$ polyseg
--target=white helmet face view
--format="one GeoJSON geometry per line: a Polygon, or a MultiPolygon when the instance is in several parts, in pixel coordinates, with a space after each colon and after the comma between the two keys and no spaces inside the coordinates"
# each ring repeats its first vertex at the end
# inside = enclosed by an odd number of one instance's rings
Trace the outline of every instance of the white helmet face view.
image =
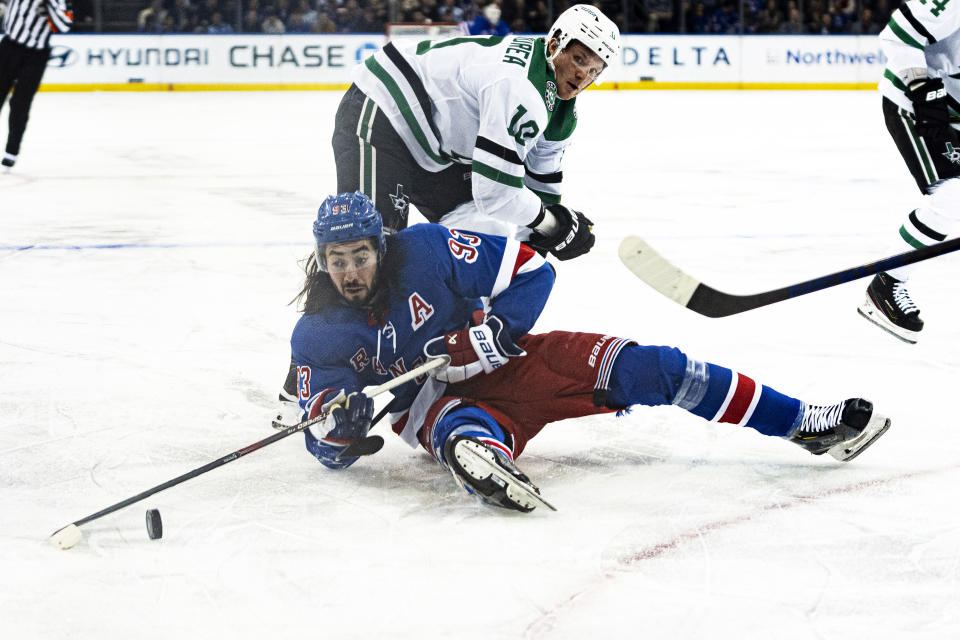
{"type": "Polygon", "coordinates": [[[579,41],[600,57],[607,68],[619,58],[621,49],[619,28],[598,9],[589,5],[579,4],[569,8],[561,14],[548,31],[548,37],[556,39],[559,45],[552,56],[551,60],[573,40],[579,41]]]}

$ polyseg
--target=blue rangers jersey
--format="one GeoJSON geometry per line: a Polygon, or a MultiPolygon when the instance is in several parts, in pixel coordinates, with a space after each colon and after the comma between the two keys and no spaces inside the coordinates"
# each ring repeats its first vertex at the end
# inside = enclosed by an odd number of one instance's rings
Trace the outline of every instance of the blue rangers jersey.
{"type": "MultiPolygon", "coordinates": [[[[430,339],[467,327],[475,310],[485,307],[482,298],[488,298],[488,313],[503,320],[515,341],[530,331],[545,305],[554,281],[554,271],[535,251],[513,239],[459,231],[432,224],[415,225],[389,237],[387,251],[403,255],[399,272],[393,275],[388,294],[387,312],[379,323],[365,310],[340,301],[317,312],[303,315],[295,326],[291,340],[293,358],[298,370],[299,403],[306,413],[341,389],[349,393],[373,385],[379,385],[424,363],[424,346],[430,339]]],[[[395,388],[390,422],[403,426],[401,437],[412,446],[417,446],[416,433],[429,406],[444,393],[445,384],[425,376],[395,388]]],[[[312,450],[323,447],[309,431],[305,433],[312,450]]],[[[386,274],[378,274],[382,284],[386,274]]]]}

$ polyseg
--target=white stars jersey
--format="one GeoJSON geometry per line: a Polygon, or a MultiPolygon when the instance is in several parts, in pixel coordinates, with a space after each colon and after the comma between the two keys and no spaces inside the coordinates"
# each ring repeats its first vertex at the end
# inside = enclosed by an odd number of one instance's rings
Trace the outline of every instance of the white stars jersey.
{"type": "Polygon", "coordinates": [[[424,42],[402,51],[389,44],[358,66],[353,79],[357,86],[379,106],[422,169],[437,172],[455,163],[469,164],[472,172],[472,193],[479,213],[526,226],[537,217],[542,202],[559,203],[562,177],[560,160],[576,125],[575,100],[563,101],[558,98],[555,75],[546,60],[545,45],[541,37],[517,36],[464,37],[424,42]]]}
{"type": "MultiPolygon", "coordinates": [[[[948,101],[953,121],[960,118],[960,42],[960,0],[906,0],[893,14],[887,25],[879,35],[884,53],[889,60],[878,88],[881,93],[902,108],[913,113],[912,101],[904,94],[907,89],[901,75],[908,68],[927,68],[929,77],[941,77],[949,97],[948,101]]],[[[958,128],[960,124],[955,123],[953,127],[958,128]]]]}

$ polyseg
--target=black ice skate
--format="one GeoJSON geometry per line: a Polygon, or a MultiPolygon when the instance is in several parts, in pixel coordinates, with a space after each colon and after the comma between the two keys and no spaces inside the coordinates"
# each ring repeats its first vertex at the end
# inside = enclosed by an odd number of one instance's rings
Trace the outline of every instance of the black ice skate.
{"type": "Polygon", "coordinates": [[[476,495],[485,503],[507,509],[528,512],[541,505],[555,511],[556,508],[539,496],[539,489],[508,459],[472,436],[456,435],[447,440],[444,446],[444,457],[457,482],[470,493],[476,495]]]}
{"type": "Polygon", "coordinates": [[[891,422],[888,418],[874,413],[872,403],[862,398],[855,398],[830,406],[807,406],[802,422],[797,432],[790,440],[818,456],[827,452],[839,461],[850,461],[872,444],[889,429],[891,422]]]}
{"type": "Polygon", "coordinates": [[[874,277],[867,290],[865,300],[857,310],[862,316],[903,341],[913,344],[917,342],[918,334],[922,329],[924,324],[919,315],[919,310],[910,297],[904,282],[896,279],[882,271],[874,277]]]}
{"type": "Polygon", "coordinates": [[[5,153],[3,157],[0,161],[0,165],[6,168],[6,171],[8,171],[15,165],[17,157],[15,154],[5,153]]]}
{"type": "Polygon", "coordinates": [[[302,421],[304,413],[299,404],[299,395],[297,368],[295,363],[291,361],[284,384],[279,394],[276,410],[276,416],[271,425],[276,429],[281,430],[288,426],[302,421]]]}

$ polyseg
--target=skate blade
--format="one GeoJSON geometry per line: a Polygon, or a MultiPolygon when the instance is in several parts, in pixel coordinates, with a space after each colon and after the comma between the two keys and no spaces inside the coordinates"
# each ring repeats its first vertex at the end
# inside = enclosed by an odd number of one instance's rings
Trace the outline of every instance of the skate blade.
{"type": "Polygon", "coordinates": [[[465,471],[478,480],[482,480],[492,476],[496,477],[506,484],[507,497],[516,503],[528,507],[543,506],[553,511],[558,511],[555,507],[540,496],[532,486],[519,480],[510,474],[497,464],[494,458],[495,454],[479,443],[468,441],[457,443],[457,453],[461,455],[460,462],[465,471]]]}
{"type": "Polygon", "coordinates": [[[868,294],[865,301],[857,309],[858,313],[867,320],[900,340],[910,344],[917,344],[918,332],[911,331],[897,326],[890,322],[886,317],[873,303],[868,294]]]}
{"type": "Polygon", "coordinates": [[[283,430],[306,419],[304,412],[296,401],[288,400],[279,400],[276,406],[277,414],[271,425],[275,430],[283,430]]]}
{"type": "Polygon", "coordinates": [[[881,415],[874,414],[859,436],[851,440],[840,443],[830,448],[827,452],[836,459],[843,462],[852,460],[870,446],[886,432],[891,425],[891,420],[881,415]]]}

